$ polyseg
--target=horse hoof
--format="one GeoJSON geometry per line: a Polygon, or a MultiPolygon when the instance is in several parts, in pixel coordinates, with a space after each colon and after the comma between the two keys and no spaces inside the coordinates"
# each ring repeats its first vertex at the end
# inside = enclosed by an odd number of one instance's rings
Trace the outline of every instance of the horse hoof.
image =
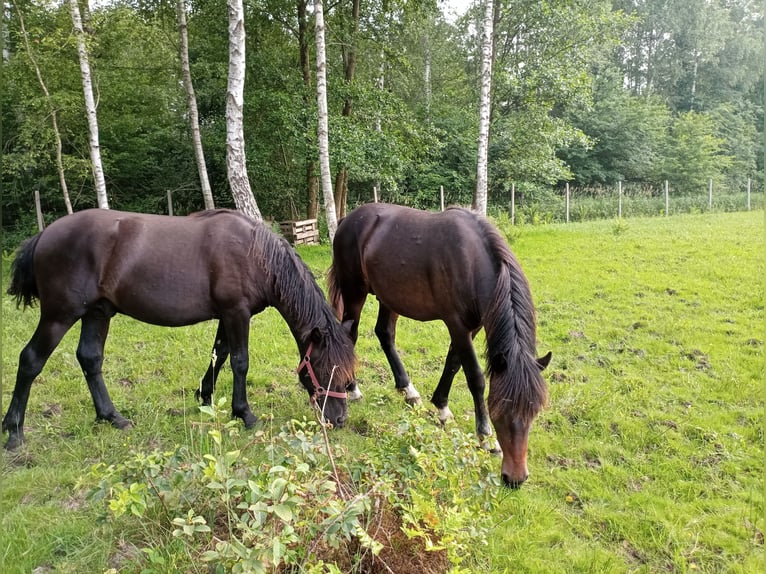
{"type": "Polygon", "coordinates": [[[502,455],[502,450],[499,444],[496,440],[492,441],[490,437],[482,437],[480,443],[480,448],[494,455],[502,455]]]}
{"type": "Polygon", "coordinates": [[[447,421],[454,420],[454,416],[448,406],[438,408],[438,417],[439,421],[443,426],[447,424],[447,421]]]}
{"type": "Polygon", "coordinates": [[[396,389],[400,392],[405,395],[405,403],[411,406],[416,406],[421,404],[421,399],[420,395],[413,385],[410,383],[407,387],[396,389]]]}
{"type": "Polygon", "coordinates": [[[13,451],[19,448],[24,442],[23,438],[16,435],[10,436],[4,447],[7,451],[13,451]]]}
{"type": "Polygon", "coordinates": [[[127,430],[133,428],[133,422],[120,415],[117,415],[110,420],[110,421],[113,426],[118,429],[123,430],[127,430]]]}
{"type": "Polygon", "coordinates": [[[258,417],[250,413],[248,413],[242,417],[243,422],[246,429],[250,429],[254,427],[258,421],[258,417]]]}

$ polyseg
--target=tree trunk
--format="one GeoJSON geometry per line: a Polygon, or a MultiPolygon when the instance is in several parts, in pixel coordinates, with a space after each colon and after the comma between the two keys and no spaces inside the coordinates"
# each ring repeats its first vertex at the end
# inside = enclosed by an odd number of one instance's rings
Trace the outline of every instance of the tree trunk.
{"type": "Polygon", "coordinates": [[[87,117],[89,129],[89,143],[95,189],[99,208],[107,209],[109,208],[100,151],[98,126],[95,100],[93,94],[90,66],[85,41],[85,36],[77,0],[70,0],[71,14],[77,42],[87,117]]]}
{"type": "MultiPolygon", "coordinates": [[[[310,106],[310,95],[312,86],[308,27],[307,4],[308,0],[297,0],[299,39],[299,56],[302,75],[305,88],[304,95],[304,104],[307,110],[310,106]]],[[[306,158],[306,179],[307,199],[306,214],[308,219],[316,219],[318,214],[318,182],[316,174],[316,162],[309,151],[306,158]]]]}
{"type": "Polygon", "coordinates": [[[72,214],[73,210],[66,181],[62,155],[62,143],[57,121],[57,111],[54,107],[51,100],[50,94],[43,79],[38,65],[32,52],[21,11],[16,3],[18,17],[26,51],[36,73],[37,78],[43,91],[51,116],[52,125],[56,146],[56,160],[60,183],[66,210],[68,214],[72,214]]]}
{"type": "Polygon", "coordinates": [[[322,190],[324,196],[325,210],[329,235],[332,243],[337,227],[337,219],[330,172],[329,149],[326,65],[323,8],[322,0],[314,0],[316,45],[317,75],[318,134],[318,141],[322,190]]]}
{"type": "Polygon", "coordinates": [[[477,173],[476,188],[473,200],[473,209],[486,216],[487,208],[487,186],[489,130],[490,118],[490,103],[492,64],[493,12],[493,0],[486,0],[483,24],[482,47],[482,63],[478,145],[477,164],[477,173]]]}
{"type": "Polygon", "coordinates": [[[245,33],[243,0],[227,0],[228,12],[229,52],[229,63],[226,105],[227,140],[227,151],[226,155],[228,179],[237,209],[254,220],[261,220],[262,218],[249,183],[246,166],[243,118],[245,67],[245,33]]]}
{"type": "MultiPolygon", "coordinates": [[[[344,74],[346,85],[350,84],[354,80],[357,61],[357,35],[359,26],[360,12],[360,0],[352,0],[352,11],[351,32],[342,44],[342,54],[344,65],[344,74]]],[[[346,212],[346,203],[348,188],[348,169],[346,165],[340,166],[338,176],[336,177],[335,200],[338,218],[344,217],[346,212]]],[[[343,117],[349,117],[353,110],[353,99],[349,96],[345,99],[342,114],[343,117]]]]}
{"type": "Polygon", "coordinates": [[[192,81],[188,52],[188,33],[186,15],[185,0],[177,0],[177,16],[180,42],[179,51],[183,80],[188,102],[190,127],[205,209],[211,210],[215,208],[214,201],[208,177],[200,133],[197,103],[192,81]]]}

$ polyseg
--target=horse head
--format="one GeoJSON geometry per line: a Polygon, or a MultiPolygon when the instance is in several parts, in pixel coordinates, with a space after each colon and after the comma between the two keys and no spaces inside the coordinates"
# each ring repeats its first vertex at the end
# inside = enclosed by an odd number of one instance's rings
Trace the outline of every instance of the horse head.
{"type": "MultiPolygon", "coordinates": [[[[519,488],[529,475],[527,464],[528,436],[535,416],[544,405],[547,394],[538,393],[525,396],[523,400],[524,404],[515,404],[507,399],[498,402],[490,400],[490,415],[502,453],[501,475],[504,485],[514,489],[519,488]]],[[[532,375],[539,384],[538,388],[545,388],[541,373],[548,365],[552,356],[550,352],[536,360],[536,369],[532,370],[532,375]]],[[[492,373],[499,376],[508,368],[503,357],[497,357],[493,362],[492,373]]]]}
{"type": "Polygon", "coordinates": [[[350,339],[340,341],[332,339],[330,334],[314,328],[307,339],[297,371],[301,382],[309,394],[313,405],[321,412],[323,420],[337,427],[343,427],[348,416],[347,397],[346,387],[354,378],[354,372],[348,361],[336,356],[340,347],[348,355],[349,349],[353,357],[353,346],[350,339]]]}

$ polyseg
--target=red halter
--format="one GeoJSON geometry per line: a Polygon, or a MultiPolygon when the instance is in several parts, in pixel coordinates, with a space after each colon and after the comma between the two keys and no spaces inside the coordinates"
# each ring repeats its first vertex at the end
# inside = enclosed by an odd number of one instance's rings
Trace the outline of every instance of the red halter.
{"type": "Polygon", "coordinates": [[[311,342],[308,347],[304,356],[297,369],[297,373],[300,374],[305,367],[313,384],[315,391],[315,397],[320,397],[325,396],[342,399],[347,399],[347,392],[338,392],[323,388],[319,384],[310,361],[310,357],[313,347],[313,342],[311,342]]]}

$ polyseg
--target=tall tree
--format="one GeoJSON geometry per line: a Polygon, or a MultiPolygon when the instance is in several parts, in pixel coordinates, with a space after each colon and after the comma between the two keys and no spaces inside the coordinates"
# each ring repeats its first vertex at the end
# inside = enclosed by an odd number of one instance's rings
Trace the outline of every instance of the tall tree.
{"type": "Polygon", "coordinates": [[[337,227],[336,207],[334,199],[330,169],[329,150],[329,139],[326,72],[325,29],[322,0],[314,0],[315,22],[317,77],[318,136],[319,155],[322,189],[329,236],[332,243],[337,227]]]}
{"type": "Polygon", "coordinates": [[[482,29],[482,52],[481,85],[479,113],[479,129],[476,188],[473,200],[473,208],[486,216],[487,209],[488,161],[490,114],[492,68],[493,50],[493,0],[485,0],[485,5],[482,29]]]}
{"type": "MultiPolygon", "coordinates": [[[[348,91],[344,99],[342,117],[347,118],[351,116],[353,109],[353,100],[350,87],[355,78],[357,63],[357,42],[360,14],[360,0],[351,0],[351,18],[347,25],[349,29],[345,34],[341,42],[341,51],[344,69],[344,80],[348,91]]],[[[338,218],[345,217],[348,189],[348,166],[340,165],[336,174],[335,191],[335,201],[338,218]]]]}
{"type": "MultiPolygon", "coordinates": [[[[303,82],[305,88],[303,98],[305,109],[310,107],[310,95],[312,88],[312,81],[310,59],[309,21],[307,13],[308,0],[297,0],[299,60],[303,82]]],[[[316,163],[313,152],[309,151],[306,155],[305,176],[305,183],[307,191],[307,205],[306,214],[309,219],[317,219],[318,211],[318,183],[316,173],[316,163]]]]}
{"type": "Polygon", "coordinates": [[[65,174],[62,155],[62,142],[60,132],[58,126],[58,113],[55,107],[52,103],[51,97],[36,60],[30,45],[29,38],[25,26],[23,16],[17,3],[16,8],[21,32],[27,54],[34,69],[49,109],[56,146],[56,161],[58,174],[66,210],[68,214],[72,214],[73,210],[68,190],[65,174]]]}
{"type": "Polygon", "coordinates": [[[71,14],[77,43],[85,103],[89,129],[89,144],[95,188],[99,207],[105,209],[109,208],[99,142],[99,133],[96,104],[93,94],[91,72],[80,11],[77,0],[70,0],[71,14]]]}
{"type": "Polygon", "coordinates": [[[205,209],[214,209],[215,207],[207,172],[205,157],[200,134],[199,119],[196,96],[194,90],[191,74],[188,50],[188,35],[185,0],[177,0],[177,15],[179,34],[179,52],[184,86],[186,91],[189,110],[189,121],[193,144],[205,209]]]}
{"type": "Polygon", "coordinates": [[[258,220],[262,218],[250,186],[246,165],[243,119],[245,73],[246,54],[245,49],[245,33],[243,0],[227,0],[229,41],[229,62],[226,104],[227,136],[226,158],[228,179],[237,209],[253,219],[258,220]]]}

